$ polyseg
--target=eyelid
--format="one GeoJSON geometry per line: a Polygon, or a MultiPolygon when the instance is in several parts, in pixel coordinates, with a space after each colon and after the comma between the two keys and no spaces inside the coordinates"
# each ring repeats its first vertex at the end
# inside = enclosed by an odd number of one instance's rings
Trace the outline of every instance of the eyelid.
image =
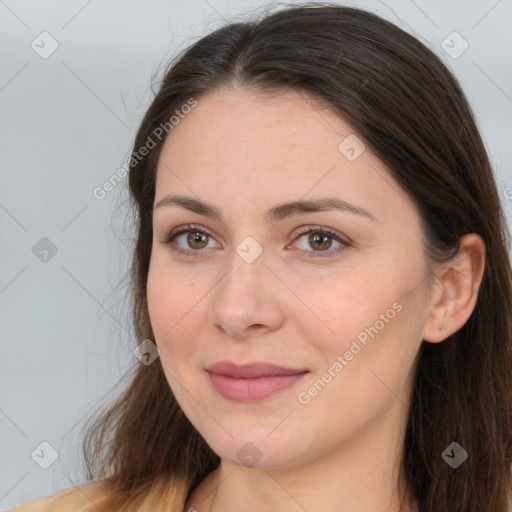
{"type": "Polygon", "coordinates": [[[192,224],[184,224],[186,225],[181,225],[173,229],[170,233],[165,236],[165,240],[170,240],[173,236],[189,232],[190,231],[204,232],[204,233],[213,238],[215,238],[208,229],[200,225],[192,224]]]}
{"type": "Polygon", "coordinates": [[[295,236],[298,237],[311,232],[316,232],[316,231],[324,233],[330,235],[334,238],[338,239],[338,241],[343,242],[348,244],[352,244],[352,241],[346,236],[340,233],[336,230],[326,226],[318,225],[307,225],[297,229],[295,236]]]}

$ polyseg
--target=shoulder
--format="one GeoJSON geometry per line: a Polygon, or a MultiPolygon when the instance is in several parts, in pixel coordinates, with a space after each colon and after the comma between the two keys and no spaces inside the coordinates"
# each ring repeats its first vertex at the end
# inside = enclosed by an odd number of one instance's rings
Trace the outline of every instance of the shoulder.
{"type": "Polygon", "coordinates": [[[99,500],[110,492],[103,481],[98,481],[78,485],[53,494],[51,495],[34,499],[9,510],[6,512],[86,512],[93,511],[97,512],[98,508],[95,502],[99,500]]]}

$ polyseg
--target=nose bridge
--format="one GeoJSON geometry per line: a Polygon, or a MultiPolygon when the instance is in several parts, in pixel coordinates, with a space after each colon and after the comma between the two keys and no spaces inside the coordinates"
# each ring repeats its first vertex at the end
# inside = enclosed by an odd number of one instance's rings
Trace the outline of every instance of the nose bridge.
{"type": "Polygon", "coordinates": [[[255,246],[249,242],[243,241],[239,245],[234,247],[231,255],[228,261],[228,271],[217,288],[216,293],[216,299],[228,301],[234,299],[239,300],[240,304],[252,302],[252,308],[259,302],[259,298],[264,291],[263,285],[266,279],[264,274],[270,272],[266,267],[265,257],[262,250],[257,255],[255,246]]]}
{"type": "Polygon", "coordinates": [[[234,338],[243,338],[247,329],[253,325],[265,326],[270,329],[276,329],[282,320],[277,294],[274,287],[268,286],[268,280],[272,274],[266,266],[267,262],[262,248],[254,239],[250,240],[244,239],[238,246],[234,247],[222,278],[213,291],[214,297],[210,315],[210,322],[215,327],[220,328],[234,338]]]}

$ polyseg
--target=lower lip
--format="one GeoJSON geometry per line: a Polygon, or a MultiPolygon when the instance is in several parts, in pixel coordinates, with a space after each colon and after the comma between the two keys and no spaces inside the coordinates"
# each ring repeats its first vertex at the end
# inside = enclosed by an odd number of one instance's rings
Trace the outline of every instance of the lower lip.
{"type": "Polygon", "coordinates": [[[240,402],[251,402],[265,399],[279,392],[292,386],[304,377],[309,372],[304,372],[299,374],[270,376],[254,378],[236,378],[208,372],[213,386],[221,396],[229,400],[240,402]]]}

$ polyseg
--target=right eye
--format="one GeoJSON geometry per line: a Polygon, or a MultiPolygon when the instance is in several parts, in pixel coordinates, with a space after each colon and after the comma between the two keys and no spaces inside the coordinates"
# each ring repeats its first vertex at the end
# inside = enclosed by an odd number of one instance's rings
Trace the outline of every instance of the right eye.
{"type": "Polygon", "coordinates": [[[188,225],[181,226],[173,230],[167,235],[162,243],[169,246],[174,251],[180,254],[196,257],[201,255],[202,249],[207,248],[208,242],[208,238],[213,239],[210,234],[197,226],[188,224],[188,225]],[[186,247],[180,246],[177,244],[180,240],[181,238],[186,247]]]}

